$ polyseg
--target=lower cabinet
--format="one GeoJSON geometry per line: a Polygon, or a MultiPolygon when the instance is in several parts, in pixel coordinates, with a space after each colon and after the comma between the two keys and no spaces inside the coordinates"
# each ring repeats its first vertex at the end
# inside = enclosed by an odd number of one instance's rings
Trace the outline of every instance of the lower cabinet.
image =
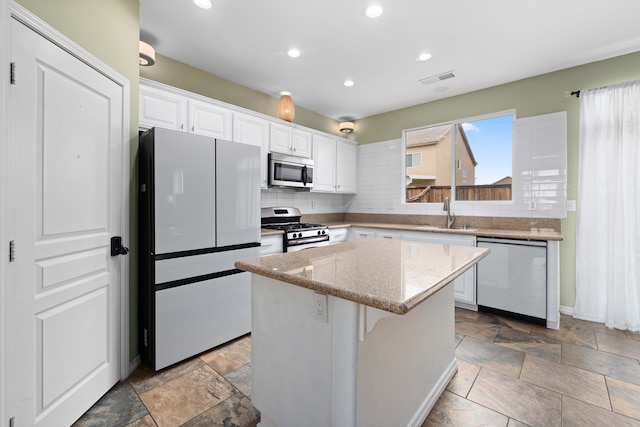
{"type": "MultiPolygon", "coordinates": [[[[397,230],[359,227],[352,227],[350,231],[350,240],[366,238],[385,238],[432,243],[476,247],[476,236],[446,234],[426,232],[405,232],[397,230]]],[[[456,306],[473,310],[477,310],[476,289],[476,269],[475,267],[468,270],[454,281],[454,290],[456,306]]]]}
{"type": "Polygon", "coordinates": [[[277,234],[273,235],[261,236],[261,244],[260,255],[262,256],[275,254],[283,252],[283,234],[277,234]]]}

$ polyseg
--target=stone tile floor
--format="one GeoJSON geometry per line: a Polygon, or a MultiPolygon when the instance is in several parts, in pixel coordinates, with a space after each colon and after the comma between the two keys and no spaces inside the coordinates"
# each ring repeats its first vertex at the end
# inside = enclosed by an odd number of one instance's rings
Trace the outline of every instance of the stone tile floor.
{"type": "MultiPolygon", "coordinates": [[[[422,426],[499,426],[510,427],[533,426],[613,426],[640,426],[640,334],[608,329],[601,324],[577,320],[562,314],[560,330],[554,330],[489,314],[456,309],[456,331],[458,371],[422,426]]],[[[259,413],[251,404],[251,338],[245,336],[156,374],[141,366],[130,377],[113,388],[77,422],[74,426],[188,426],[255,426],[259,419],[259,413]]]]}

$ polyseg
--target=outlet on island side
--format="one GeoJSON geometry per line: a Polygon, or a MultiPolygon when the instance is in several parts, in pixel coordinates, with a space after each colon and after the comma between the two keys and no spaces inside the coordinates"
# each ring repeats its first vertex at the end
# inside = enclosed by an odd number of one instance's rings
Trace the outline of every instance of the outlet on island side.
{"type": "Polygon", "coordinates": [[[314,293],[314,308],[313,306],[314,312],[314,318],[319,321],[326,323],[328,322],[327,303],[328,299],[327,295],[322,294],[318,293],[314,293]]]}

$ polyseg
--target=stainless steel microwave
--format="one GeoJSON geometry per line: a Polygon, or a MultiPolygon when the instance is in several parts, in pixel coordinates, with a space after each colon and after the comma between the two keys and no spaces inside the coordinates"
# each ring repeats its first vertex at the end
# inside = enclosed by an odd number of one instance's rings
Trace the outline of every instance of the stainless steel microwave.
{"type": "Polygon", "coordinates": [[[311,189],[313,186],[313,174],[314,164],[313,160],[294,156],[290,156],[276,153],[269,153],[268,157],[269,169],[269,186],[302,188],[311,189]]]}

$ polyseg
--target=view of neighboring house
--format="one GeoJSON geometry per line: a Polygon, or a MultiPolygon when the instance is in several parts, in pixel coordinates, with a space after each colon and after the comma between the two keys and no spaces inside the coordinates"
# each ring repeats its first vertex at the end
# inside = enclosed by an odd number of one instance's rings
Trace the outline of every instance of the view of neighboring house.
{"type": "MultiPolygon", "coordinates": [[[[418,129],[406,133],[406,184],[408,188],[417,188],[431,186],[452,186],[451,160],[453,137],[451,124],[418,129]]],[[[475,185],[475,168],[477,164],[462,126],[456,125],[456,181],[458,185],[475,185]]]]}

